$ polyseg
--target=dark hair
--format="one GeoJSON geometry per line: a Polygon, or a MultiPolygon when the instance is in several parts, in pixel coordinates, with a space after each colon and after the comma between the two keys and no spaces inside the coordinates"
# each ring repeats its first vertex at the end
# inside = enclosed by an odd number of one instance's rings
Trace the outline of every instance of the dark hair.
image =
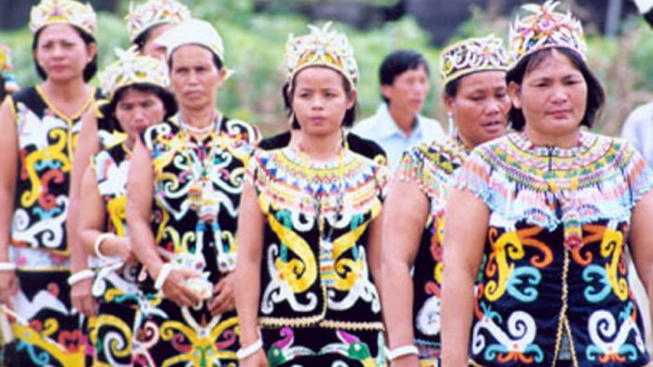
{"type": "Polygon", "coordinates": [[[455,98],[456,97],[460,82],[463,76],[459,76],[445,84],[444,91],[446,96],[453,98],[455,98]]]}
{"type": "Polygon", "coordinates": [[[161,23],[154,25],[141,32],[131,43],[137,47],[137,51],[142,52],[143,47],[144,47],[148,40],[153,30],[162,25],[169,24],[167,23],[161,23]]]}
{"type": "MultiPolygon", "coordinates": [[[[202,45],[198,44],[187,44],[190,45],[196,45],[204,48],[210,52],[212,56],[212,60],[214,65],[215,65],[217,70],[221,70],[223,67],[223,62],[214,52],[208,48],[202,45]]],[[[167,62],[170,72],[172,72],[173,68],[173,66],[172,57],[174,53],[174,49],[173,51],[168,58],[167,62]]]]}
{"type": "MultiPolygon", "coordinates": [[[[296,116],[293,115],[292,103],[291,102],[295,87],[295,82],[296,78],[293,78],[292,83],[292,89],[289,83],[285,83],[282,89],[282,96],[287,117],[294,116],[291,124],[291,128],[297,130],[301,128],[296,116]]],[[[356,119],[358,105],[357,103],[347,110],[342,122],[342,126],[347,127],[352,127],[356,119]]],[[[352,87],[348,81],[343,75],[339,73],[343,82],[343,86],[347,98],[350,98],[352,94],[352,87]]]]}
{"type": "MultiPolygon", "coordinates": [[[[98,66],[97,55],[97,51],[93,58],[85,67],[83,71],[83,78],[86,83],[93,78],[97,72],[98,66]]],[[[84,42],[87,46],[91,44],[96,44],[96,41],[94,37],[76,26],[70,25],[80,36],[84,42]]],[[[36,50],[41,32],[47,27],[41,27],[34,35],[32,45],[32,53],[36,50]]],[[[45,71],[39,66],[38,62],[34,58],[34,63],[37,74],[44,80],[47,79],[47,75],[45,71]]]]}
{"type": "MultiPolygon", "coordinates": [[[[387,55],[384,59],[379,70],[379,77],[381,86],[393,84],[397,76],[409,70],[413,70],[423,66],[427,74],[430,75],[430,72],[428,64],[423,56],[417,52],[410,50],[397,50],[387,55]]],[[[384,102],[389,103],[389,101],[382,93],[381,96],[384,102]]]]}
{"type": "Polygon", "coordinates": [[[150,92],[156,95],[162,102],[165,110],[164,120],[165,120],[177,113],[178,106],[174,96],[169,90],[152,84],[144,83],[136,83],[118,89],[111,100],[107,104],[100,106],[100,111],[104,117],[109,121],[109,125],[114,129],[122,132],[123,130],[119,123],[115,117],[115,112],[117,105],[128,90],[136,90],[142,92],[150,92]]]}
{"type": "MultiPolygon", "coordinates": [[[[567,57],[576,67],[581,73],[587,85],[587,98],[585,114],[582,119],[580,125],[591,128],[605,101],[605,92],[599,80],[591,71],[587,65],[577,53],[567,48],[558,47],[546,48],[535,52],[522,58],[515,67],[509,70],[506,76],[507,85],[513,82],[520,86],[526,73],[530,72],[550,56],[554,49],[567,57]]],[[[509,119],[513,129],[518,131],[522,131],[526,122],[521,109],[516,109],[513,104],[509,113],[509,119]]]]}

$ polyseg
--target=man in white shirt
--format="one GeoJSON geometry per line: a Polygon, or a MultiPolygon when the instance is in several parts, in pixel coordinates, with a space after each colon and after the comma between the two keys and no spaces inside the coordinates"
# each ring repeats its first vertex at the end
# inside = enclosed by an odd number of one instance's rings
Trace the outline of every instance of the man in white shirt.
{"type": "Polygon", "coordinates": [[[421,54],[407,50],[399,50],[388,55],[384,60],[380,68],[381,93],[384,102],[378,108],[375,115],[361,121],[351,130],[361,137],[372,140],[381,146],[386,152],[389,166],[392,170],[396,169],[403,152],[412,145],[434,140],[440,140],[444,135],[441,125],[438,121],[424,117],[419,114],[423,107],[425,100],[430,88],[428,64],[421,54]]]}

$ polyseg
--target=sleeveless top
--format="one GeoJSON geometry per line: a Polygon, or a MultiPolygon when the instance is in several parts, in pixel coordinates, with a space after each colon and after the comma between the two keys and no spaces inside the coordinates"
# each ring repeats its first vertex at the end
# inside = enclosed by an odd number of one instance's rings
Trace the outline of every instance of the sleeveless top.
{"type": "Polygon", "coordinates": [[[19,153],[19,160],[12,230],[12,244],[19,247],[47,250],[67,255],[69,251],[66,238],[65,223],[69,201],[68,199],[72,158],[77,136],[81,127],[81,115],[99,96],[99,90],[95,91],[77,114],[68,119],[49,102],[40,87],[36,86],[18,92],[10,97],[14,116],[17,126],[19,153]]]}
{"type": "Polygon", "coordinates": [[[202,141],[185,132],[179,121],[179,115],[175,115],[168,121],[150,127],[143,133],[143,141],[151,154],[154,171],[154,196],[151,228],[160,252],[164,258],[173,259],[179,264],[188,265],[192,262],[197,270],[220,269],[210,273],[208,280],[216,285],[223,273],[233,271],[236,261],[236,246],[235,237],[239,204],[246,164],[258,139],[258,131],[251,126],[243,122],[222,117],[217,135],[212,133],[202,141]],[[195,210],[191,209],[190,199],[196,168],[201,162],[205,163],[206,177],[210,178],[213,192],[210,199],[215,201],[214,209],[217,210],[217,221],[207,223],[201,220],[195,210]]]}
{"type": "Polygon", "coordinates": [[[469,189],[484,201],[490,212],[485,247],[486,262],[482,268],[483,277],[478,289],[471,334],[470,357],[477,366],[499,366],[552,365],[559,355],[563,338],[568,340],[573,364],[579,366],[645,366],[650,360],[644,341],[642,317],[628,283],[628,271],[624,254],[629,232],[631,214],[637,200],[651,188],[651,172],[643,159],[627,142],[581,131],[578,146],[568,149],[534,146],[524,133],[512,134],[481,146],[474,151],[457,174],[456,187],[469,189]]]}
{"type": "Polygon", "coordinates": [[[257,191],[261,211],[265,219],[260,297],[259,321],[263,328],[299,327],[321,327],[344,330],[382,330],[380,300],[367,261],[367,236],[370,222],[379,215],[382,205],[382,196],[386,183],[386,168],[347,149],[342,149],[340,158],[333,162],[321,164],[309,164],[305,155],[290,148],[269,151],[257,151],[251,160],[248,175],[257,191]]]}
{"type": "Polygon", "coordinates": [[[413,308],[415,344],[436,347],[440,347],[440,295],[442,283],[443,259],[443,228],[445,215],[444,211],[449,187],[453,174],[464,162],[468,154],[461,142],[455,138],[449,138],[442,142],[435,141],[414,146],[404,153],[397,172],[397,179],[415,182],[426,196],[429,202],[429,214],[425,223],[414,265],[413,280],[413,308]]]}
{"type": "MultiPolygon", "coordinates": [[[[126,193],[128,174],[131,163],[131,151],[123,144],[117,144],[111,148],[99,151],[93,158],[92,167],[95,174],[100,195],[104,204],[105,212],[105,224],[102,232],[112,233],[119,237],[125,237],[129,235],[126,218],[126,193]]],[[[138,293],[137,285],[137,266],[124,264],[117,269],[108,264],[100,268],[93,286],[93,295],[107,302],[118,300],[122,303],[129,301],[134,301],[134,295],[138,293]]]]}

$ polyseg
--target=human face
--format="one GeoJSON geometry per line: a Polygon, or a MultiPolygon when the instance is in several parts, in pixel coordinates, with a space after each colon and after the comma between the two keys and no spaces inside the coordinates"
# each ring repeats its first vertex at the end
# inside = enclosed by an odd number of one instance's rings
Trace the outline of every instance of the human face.
{"type": "Polygon", "coordinates": [[[166,47],[155,43],[158,38],[166,32],[175,26],[169,23],[165,23],[158,25],[154,26],[149,30],[148,37],[141,49],[141,54],[148,56],[165,60],[166,56],[166,47]]]}
{"type": "Polygon", "coordinates": [[[40,33],[37,44],[34,50],[34,56],[35,60],[45,73],[48,80],[59,82],[63,82],[78,78],[83,78],[83,73],[85,68],[93,59],[97,51],[97,46],[94,44],[87,45],[77,31],[71,26],[67,24],[54,24],[46,26],[40,33]]]}
{"type": "Polygon", "coordinates": [[[226,74],[225,69],[218,70],[213,61],[213,54],[207,49],[201,46],[195,45],[184,45],[174,50],[171,60],[172,62],[172,68],[170,74],[171,85],[181,109],[185,109],[196,110],[209,108],[213,109],[215,104],[218,88],[221,86],[226,74]]]}
{"type": "Polygon", "coordinates": [[[390,108],[404,111],[413,114],[419,113],[422,109],[427,95],[430,89],[429,76],[424,66],[422,65],[414,69],[410,69],[396,76],[392,85],[383,85],[381,88],[382,93],[389,101],[390,108]]]}
{"type": "Polygon", "coordinates": [[[445,105],[455,120],[459,136],[463,142],[468,148],[472,148],[487,141],[501,136],[505,133],[507,125],[507,114],[511,106],[505,79],[506,73],[502,71],[480,71],[462,77],[459,82],[455,97],[445,96],[445,105]]]}
{"type": "Polygon", "coordinates": [[[577,144],[581,121],[585,114],[587,106],[587,84],[581,72],[567,56],[554,49],[550,54],[531,70],[525,73],[521,86],[511,82],[509,86],[509,91],[515,107],[521,109],[526,122],[525,130],[531,140],[537,144],[546,144],[564,147],[571,147],[577,144]]]}
{"type": "Polygon", "coordinates": [[[327,136],[333,134],[339,134],[342,123],[347,110],[353,107],[355,103],[355,91],[351,91],[348,97],[344,87],[344,77],[338,72],[332,69],[324,67],[308,67],[298,73],[295,77],[294,89],[292,93],[292,109],[301,127],[302,135],[307,136],[327,136]]]}
{"type": "Polygon", "coordinates": [[[115,108],[115,117],[124,131],[127,135],[130,142],[134,141],[140,133],[148,127],[154,124],[162,121],[166,113],[164,105],[160,98],[153,91],[143,91],[132,88],[128,88],[122,95],[115,108]]]}

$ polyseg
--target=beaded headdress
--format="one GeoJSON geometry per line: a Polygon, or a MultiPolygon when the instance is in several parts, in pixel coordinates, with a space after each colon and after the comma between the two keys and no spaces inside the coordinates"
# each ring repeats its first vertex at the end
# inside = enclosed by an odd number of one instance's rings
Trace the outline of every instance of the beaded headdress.
{"type": "Polygon", "coordinates": [[[160,59],[138,54],[135,46],[132,46],[129,50],[114,49],[118,60],[109,65],[99,76],[102,88],[110,98],[107,99],[112,100],[116,91],[121,88],[129,85],[138,84],[150,84],[163,88],[167,88],[169,84],[169,79],[167,65],[160,59]]]}
{"type": "Polygon", "coordinates": [[[296,37],[291,34],[286,44],[285,51],[285,64],[287,75],[287,80],[290,85],[293,79],[298,72],[309,66],[324,66],[335,70],[343,74],[353,88],[355,88],[358,78],[358,69],[353,50],[345,34],[329,30],[331,22],[327,22],[321,29],[311,25],[307,26],[311,30],[310,34],[296,37]]]}
{"type": "Polygon", "coordinates": [[[440,75],[445,85],[451,81],[462,76],[478,71],[499,70],[507,70],[508,66],[507,53],[503,45],[503,41],[494,35],[490,35],[482,38],[470,38],[456,43],[448,47],[442,52],[440,62],[440,75]]]}
{"type": "Polygon", "coordinates": [[[92,7],[89,3],[83,3],[72,0],[42,0],[39,4],[32,7],[29,27],[34,34],[43,27],[52,24],[60,23],[69,24],[77,27],[93,37],[96,27],[96,15],[92,7]]]}
{"type": "Polygon", "coordinates": [[[130,9],[128,14],[125,18],[127,22],[127,26],[130,36],[130,41],[133,42],[142,34],[153,26],[163,24],[178,24],[188,19],[190,19],[191,15],[189,10],[186,6],[175,0],[148,0],[150,1],[137,6],[132,1],[130,4],[130,9]]]}
{"type": "Polygon", "coordinates": [[[567,48],[575,52],[584,60],[587,47],[584,36],[582,25],[570,12],[562,13],[555,10],[559,3],[555,1],[549,0],[542,4],[527,4],[522,6],[523,10],[532,13],[521,19],[517,17],[510,28],[509,41],[509,55],[512,66],[516,65],[523,57],[545,48],[556,47],[567,48]]]}

